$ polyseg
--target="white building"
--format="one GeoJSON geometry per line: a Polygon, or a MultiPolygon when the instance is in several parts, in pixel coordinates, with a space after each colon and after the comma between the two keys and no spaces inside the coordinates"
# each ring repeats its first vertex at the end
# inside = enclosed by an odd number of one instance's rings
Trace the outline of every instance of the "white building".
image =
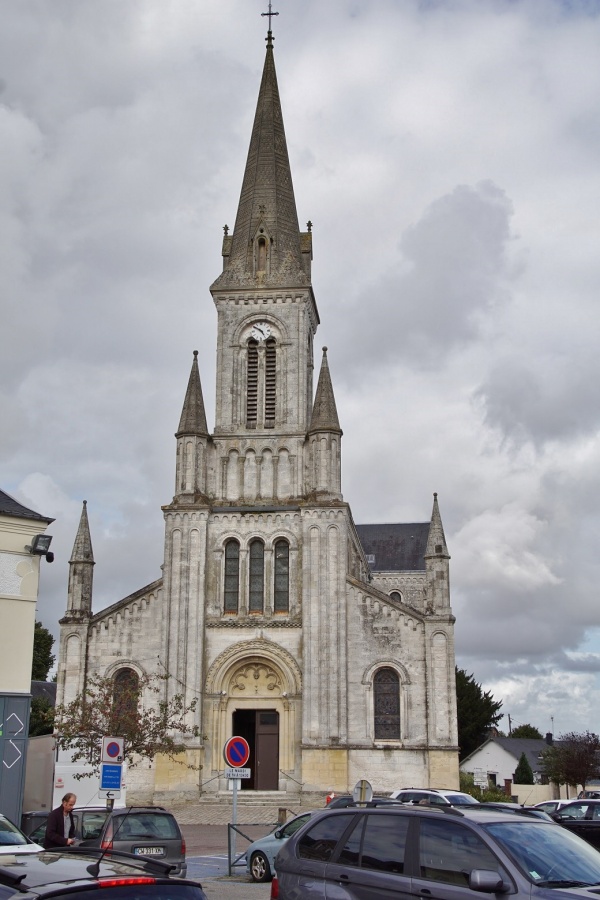
{"type": "Polygon", "coordinates": [[[41,556],[51,559],[51,555],[46,553],[51,538],[44,535],[45,529],[55,520],[43,516],[24,506],[8,494],[0,490],[0,810],[16,822],[20,822],[31,699],[31,680],[34,638],[41,556]]]}
{"type": "Polygon", "coordinates": [[[61,622],[58,701],[73,699],[92,672],[115,677],[169,670],[172,691],[184,689],[188,701],[200,696],[196,719],[202,738],[190,741],[186,760],[202,766],[200,774],[160,758],[138,778],[130,772],[129,795],[166,801],[226,790],[221,749],[228,737],[238,733],[250,741],[252,778],[242,784],[246,790],[284,793],[346,791],[365,776],[380,790],[406,785],[458,786],[458,769],[453,618],[449,589],[449,557],[436,497],[429,522],[356,526],[341,490],[341,430],[325,347],[315,394],[313,390],[313,342],[320,319],[311,279],[312,231],[299,229],[275,70],[271,32],[235,225],[222,244],[223,269],[210,288],[218,312],[216,420],[212,433],[207,425],[196,352],[176,436],[175,496],[163,509],[165,524],[163,577],[100,612],[92,612],[93,553],[85,506],[72,556],[67,611],[61,622]]]}

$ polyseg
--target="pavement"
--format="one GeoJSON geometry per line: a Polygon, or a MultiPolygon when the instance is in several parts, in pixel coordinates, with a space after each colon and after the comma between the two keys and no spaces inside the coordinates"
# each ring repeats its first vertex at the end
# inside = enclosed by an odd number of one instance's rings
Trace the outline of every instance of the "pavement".
{"type": "Polygon", "coordinates": [[[292,809],[286,809],[270,804],[238,804],[235,831],[228,826],[232,823],[232,802],[227,798],[218,803],[202,803],[170,808],[179,823],[186,842],[186,857],[188,865],[188,876],[200,882],[209,900],[270,900],[270,883],[254,883],[245,872],[245,865],[234,866],[229,876],[228,855],[234,842],[235,848],[232,858],[241,856],[250,843],[274,830],[281,822],[306,809],[316,807],[298,804],[292,809]]]}

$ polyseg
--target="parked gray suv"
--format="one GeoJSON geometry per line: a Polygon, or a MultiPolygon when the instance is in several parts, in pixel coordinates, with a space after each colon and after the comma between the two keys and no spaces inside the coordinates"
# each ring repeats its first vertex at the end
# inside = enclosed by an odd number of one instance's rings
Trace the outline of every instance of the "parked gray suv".
{"type": "Polygon", "coordinates": [[[587,843],[551,822],[476,806],[468,807],[399,807],[327,810],[314,817],[284,844],[275,860],[276,876],[272,883],[271,900],[315,900],[330,896],[342,900],[387,900],[392,897],[444,900],[461,900],[483,894],[512,894],[523,900],[584,900],[598,900],[600,884],[600,854],[587,843]]]}

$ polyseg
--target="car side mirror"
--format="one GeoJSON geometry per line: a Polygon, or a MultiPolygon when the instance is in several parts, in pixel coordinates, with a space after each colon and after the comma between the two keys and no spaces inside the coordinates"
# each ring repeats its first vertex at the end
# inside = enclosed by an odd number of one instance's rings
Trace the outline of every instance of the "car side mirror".
{"type": "Polygon", "coordinates": [[[498,871],[479,869],[473,869],[469,876],[469,885],[470,889],[480,892],[489,893],[504,893],[510,891],[510,885],[504,882],[502,877],[498,871]]]}
{"type": "Polygon", "coordinates": [[[277,839],[281,839],[283,836],[282,831],[280,830],[276,830],[274,833],[275,838],[277,839]]]}

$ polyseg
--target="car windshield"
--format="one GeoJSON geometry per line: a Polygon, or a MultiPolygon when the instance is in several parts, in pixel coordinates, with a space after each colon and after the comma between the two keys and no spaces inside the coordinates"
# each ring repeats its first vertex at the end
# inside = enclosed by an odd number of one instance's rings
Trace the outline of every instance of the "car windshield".
{"type": "Polygon", "coordinates": [[[281,833],[282,837],[288,838],[303,825],[307,822],[310,817],[309,815],[303,815],[294,819],[287,823],[283,829],[281,829],[281,833]]]}
{"type": "Polygon", "coordinates": [[[453,805],[467,805],[478,804],[478,802],[475,798],[470,795],[461,793],[453,794],[446,793],[444,796],[449,803],[453,805]]]}
{"type": "Polygon", "coordinates": [[[485,829],[501,845],[533,883],[544,886],[579,886],[600,884],[600,855],[596,849],[568,831],[553,824],[523,820],[515,822],[494,823],[485,825],[485,829]]]}
{"type": "Polygon", "coordinates": [[[27,844],[27,840],[17,828],[9,820],[2,818],[4,819],[0,819],[0,845],[22,845],[27,844]]]}

